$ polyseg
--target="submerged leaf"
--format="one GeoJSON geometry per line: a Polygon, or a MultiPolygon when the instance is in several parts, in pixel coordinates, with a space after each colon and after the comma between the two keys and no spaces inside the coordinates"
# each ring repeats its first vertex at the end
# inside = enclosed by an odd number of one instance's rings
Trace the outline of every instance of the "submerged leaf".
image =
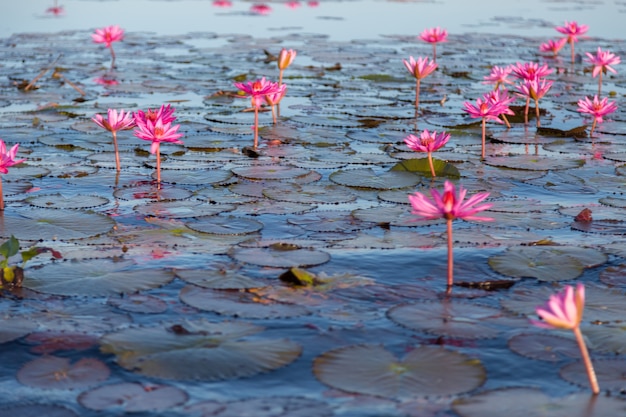
{"type": "Polygon", "coordinates": [[[72,363],[69,358],[64,358],[48,355],[33,360],[27,363],[18,371],[17,376],[18,381],[27,386],[45,389],[78,389],[97,384],[107,379],[110,373],[108,366],[98,359],[92,358],[82,358],[77,361],[72,363]]]}

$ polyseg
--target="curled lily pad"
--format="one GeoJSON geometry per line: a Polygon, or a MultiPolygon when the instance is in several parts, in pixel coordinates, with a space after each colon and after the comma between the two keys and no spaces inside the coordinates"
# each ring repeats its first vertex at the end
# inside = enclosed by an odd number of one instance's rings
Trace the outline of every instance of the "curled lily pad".
{"type": "Polygon", "coordinates": [[[146,411],[155,412],[163,411],[178,405],[184,404],[188,400],[188,395],[180,389],[172,386],[145,384],[126,382],[121,383],[104,385],[82,393],[78,398],[78,402],[83,406],[88,409],[100,411],[111,410],[122,410],[129,413],[146,411]]]}
{"type": "Polygon", "coordinates": [[[510,248],[502,254],[490,257],[488,261],[491,268],[504,275],[522,278],[536,278],[541,281],[556,281],[573,279],[581,275],[585,269],[600,265],[607,261],[606,255],[596,249],[573,246],[520,246],[510,248]]]}
{"type": "Polygon", "coordinates": [[[464,354],[437,347],[421,346],[413,349],[400,359],[380,345],[353,345],[329,351],[315,358],[313,368],[314,375],[322,382],[334,388],[349,392],[403,400],[423,396],[438,396],[458,394],[472,390],[482,385],[486,379],[486,374],[481,362],[464,354]]]}
{"type": "Polygon", "coordinates": [[[501,417],[505,415],[509,417],[584,417],[615,416],[623,414],[626,410],[626,402],[617,398],[605,396],[595,396],[584,393],[578,393],[564,397],[552,397],[535,388],[504,388],[506,389],[490,390],[464,398],[455,400],[452,404],[452,409],[462,417],[501,417]]]}
{"type": "Polygon", "coordinates": [[[70,359],[48,355],[33,360],[25,364],[17,373],[17,378],[22,384],[33,387],[45,389],[77,389],[92,385],[95,385],[107,379],[110,373],[109,367],[100,360],[93,358],[82,358],[72,363],[70,359]]]}
{"type": "Polygon", "coordinates": [[[440,303],[426,302],[406,304],[399,305],[389,310],[387,314],[390,319],[401,325],[412,329],[443,336],[469,339],[492,338],[499,334],[501,325],[509,320],[501,310],[495,308],[475,305],[467,303],[445,301],[440,303]]]}
{"type": "Polygon", "coordinates": [[[110,296],[122,293],[129,293],[158,287],[164,285],[172,280],[174,276],[171,271],[156,268],[150,269],[138,269],[135,262],[128,260],[119,261],[111,259],[95,259],[69,263],[65,262],[45,265],[41,268],[29,270],[25,273],[24,287],[40,292],[63,295],[110,296]]]}
{"type": "Polygon", "coordinates": [[[6,237],[13,235],[20,240],[82,239],[105,233],[112,229],[115,224],[113,220],[106,216],[94,212],[71,210],[73,211],[62,210],[38,209],[7,211],[0,219],[0,235],[6,237]]]}
{"type": "Polygon", "coordinates": [[[102,338],[102,352],[116,355],[117,362],[124,368],[147,376],[180,380],[216,381],[251,376],[283,367],[298,358],[303,348],[289,339],[245,338],[262,332],[263,328],[243,322],[224,322],[214,323],[201,320],[192,322],[188,321],[147,328],[131,328],[106,335],[102,338]]]}
{"type": "Polygon", "coordinates": [[[578,346],[574,340],[550,334],[535,333],[533,334],[523,333],[511,337],[508,341],[508,345],[511,350],[523,356],[544,361],[557,362],[564,359],[579,358],[580,354],[578,346]]]}
{"type": "Polygon", "coordinates": [[[229,251],[229,255],[238,261],[256,265],[280,268],[303,267],[319,265],[330,261],[330,255],[325,252],[317,250],[302,248],[278,248],[274,246],[266,248],[240,248],[234,247],[229,251]]]}

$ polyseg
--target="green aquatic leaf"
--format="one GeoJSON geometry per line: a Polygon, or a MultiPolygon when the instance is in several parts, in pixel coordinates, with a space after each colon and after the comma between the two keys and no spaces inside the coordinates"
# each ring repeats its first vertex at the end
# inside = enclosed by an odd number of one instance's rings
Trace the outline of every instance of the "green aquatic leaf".
{"type": "MultiPolygon", "coordinates": [[[[430,165],[427,158],[421,158],[419,159],[407,159],[399,162],[390,169],[390,171],[405,171],[417,173],[430,177],[431,175],[430,165]]],[[[436,175],[438,176],[454,178],[460,178],[460,171],[454,165],[450,164],[445,161],[433,158],[433,165],[436,175]]]]}

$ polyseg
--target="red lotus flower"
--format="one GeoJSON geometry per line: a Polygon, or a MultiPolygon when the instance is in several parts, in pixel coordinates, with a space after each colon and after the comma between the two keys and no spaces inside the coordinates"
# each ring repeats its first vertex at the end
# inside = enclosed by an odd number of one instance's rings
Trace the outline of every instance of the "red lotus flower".
{"type": "MultiPolygon", "coordinates": [[[[494,100],[494,96],[487,94],[480,98],[478,98],[475,105],[468,101],[464,102],[464,106],[463,110],[469,114],[471,118],[482,118],[482,147],[481,158],[485,158],[486,126],[486,120],[492,120],[498,123],[503,123],[505,122],[498,117],[503,114],[513,114],[507,105],[511,102],[509,101],[494,100]]],[[[508,92],[507,94],[507,100],[508,100],[508,92]]]]}
{"type": "Polygon", "coordinates": [[[568,43],[570,43],[571,47],[571,62],[574,63],[575,61],[575,50],[574,43],[578,41],[578,37],[581,36],[587,32],[589,27],[586,25],[580,25],[574,21],[570,22],[566,21],[563,27],[556,27],[557,31],[565,35],[568,43]]]}
{"type": "Polygon", "coordinates": [[[429,62],[429,59],[426,57],[418,57],[417,62],[411,55],[408,61],[403,59],[403,62],[408,71],[416,78],[416,84],[415,107],[417,112],[419,106],[420,84],[422,79],[426,77],[436,70],[437,64],[433,61],[429,62]]]}
{"type": "Polygon", "coordinates": [[[567,38],[562,38],[558,40],[550,40],[546,43],[542,43],[539,48],[540,52],[551,53],[555,58],[559,52],[564,46],[567,42],[567,38]]]}
{"type": "Polygon", "coordinates": [[[115,59],[116,59],[112,44],[114,42],[123,40],[124,35],[124,31],[117,25],[105,27],[101,29],[97,29],[93,35],[92,33],[92,38],[95,43],[103,43],[105,47],[110,49],[112,58],[111,69],[113,69],[115,65],[115,59]]]}
{"type": "Polygon", "coordinates": [[[427,42],[432,44],[433,48],[433,61],[437,62],[436,61],[436,44],[439,43],[447,42],[447,36],[448,34],[446,30],[439,27],[432,28],[426,29],[419,35],[419,38],[427,42]]]}
{"type": "Polygon", "coordinates": [[[610,66],[615,65],[620,63],[621,61],[620,57],[614,54],[609,51],[602,51],[600,47],[598,47],[596,55],[586,52],[587,58],[585,60],[593,65],[592,77],[599,76],[599,80],[598,95],[601,94],[602,75],[608,72],[617,73],[615,69],[610,66]]]}
{"type": "Polygon", "coordinates": [[[432,157],[432,152],[437,150],[444,146],[450,140],[450,134],[443,132],[439,134],[435,131],[431,132],[424,130],[419,137],[411,134],[404,138],[404,141],[409,148],[417,152],[426,152],[428,156],[429,164],[432,176],[435,177],[436,175],[434,168],[432,157]]]}
{"type": "Polygon", "coordinates": [[[527,98],[527,102],[525,110],[525,123],[528,123],[528,112],[530,99],[535,100],[535,109],[536,113],[537,127],[540,127],[540,116],[539,101],[550,89],[553,84],[553,81],[537,77],[537,78],[530,80],[525,78],[523,81],[517,88],[519,92],[519,95],[527,98]]]}
{"type": "Polygon", "coordinates": [[[255,112],[254,127],[254,148],[258,147],[258,110],[265,101],[266,103],[265,96],[274,94],[278,92],[279,88],[278,84],[267,80],[264,77],[255,81],[250,81],[246,83],[234,83],[235,86],[249,97],[255,112]]]}
{"type": "Polygon", "coordinates": [[[484,77],[484,84],[495,84],[494,89],[499,89],[499,87],[508,84],[512,84],[512,81],[509,80],[508,77],[511,73],[513,68],[512,66],[501,67],[497,66],[493,66],[489,75],[484,77]]]}
{"type": "Polygon", "coordinates": [[[607,97],[600,100],[596,94],[593,99],[593,101],[586,97],[578,101],[578,112],[589,114],[593,117],[593,120],[590,135],[592,135],[597,123],[602,123],[604,120],[604,116],[614,112],[617,110],[617,104],[614,102],[609,102],[607,97]]]}

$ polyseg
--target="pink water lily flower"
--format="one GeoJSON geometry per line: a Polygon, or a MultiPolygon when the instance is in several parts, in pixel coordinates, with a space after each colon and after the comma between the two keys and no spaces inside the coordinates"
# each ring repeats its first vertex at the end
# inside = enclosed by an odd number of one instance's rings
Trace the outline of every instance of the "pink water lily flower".
{"type": "Polygon", "coordinates": [[[271,7],[265,4],[253,4],[250,9],[253,13],[261,15],[266,15],[270,14],[272,10],[271,7]]]}
{"type": "Polygon", "coordinates": [[[258,147],[258,110],[265,101],[265,96],[274,94],[279,91],[279,84],[266,80],[264,77],[255,81],[250,81],[243,83],[237,82],[233,84],[247,96],[251,99],[251,103],[255,113],[254,120],[254,148],[258,147]]]}
{"type": "Polygon", "coordinates": [[[518,78],[522,80],[534,80],[538,78],[543,78],[553,73],[553,69],[549,68],[547,64],[540,65],[535,62],[527,62],[522,64],[518,62],[512,68],[512,74],[518,78]]]}
{"type": "Polygon", "coordinates": [[[610,65],[618,65],[621,61],[620,57],[614,54],[609,51],[604,51],[599,47],[598,47],[596,55],[594,55],[588,52],[586,54],[587,56],[586,61],[593,65],[592,75],[594,78],[599,75],[599,81],[598,94],[601,94],[602,75],[608,72],[617,73],[617,71],[610,65]]]}
{"type": "Polygon", "coordinates": [[[560,51],[565,45],[567,42],[567,38],[561,38],[557,40],[549,40],[548,42],[540,44],[539,48],[540,52],[549,53],[556,57],[560,51]]]}
{"type": "Polygon", "coordinates": [[[421,132],[419,137],[411,134],[404,138],[404,141],[409,148],[417,152],[426,152],[428,159],[432,177],[436,176],[432,158],[432,153],[445,145],[450,140],[450,134],[443,132],[439,134],[435,131],[431,132],[425,130],[421,132]]]}
{"type": "Polygon", "coordinates": [[[134,117],[136,125],[134,135],[140,139],[147,140],[152,142],[150,152],[156,154],[157,166],[157,186],[160,187],[161,178],[160,171],[161,162],[160,153],[160,144],[164,142],[166,143],[183,144],[180,138],[185,135],[177,132],[181,125],[171,125],[175,118],[173,115],[174,109],[169,106],[163,106],[157,111],[149,110],[145,113],[141,111],[137,112],[134,117]]]}
{"type": "Polygon", "coordinates": [[[501,67],[497,66],[493,66],[489,75],[484,77],[483,84],[495,84],[494,90],[498,90],[502,86],[506,84],[513,84],[508,78],[512,71],[513,67],[511,66],[501,67]]]}
{"type": "Polygon", "coordinates": [[[113,42],[122,41],[124,36],[124,31],[117,24],[112,26],[108,26],[101,29],[97,29],[94,34],[91,35],[94,43],[103,43],[105,47],[110,49],[112,58],[111,69],[113,69],[115,65],[115,61],[116,57],[112,46],[113,42]]]}
{"type": "Polygon", "coordinates": [[[575,290],[572,286],[566,286],[564,290],[556,294],[550,296],[549,301],[542,306],[536,308],[537,315],[542,319],[541,321],[531,320],[531,323],[542,328],[572,330],[578,343],[591,387],[594,394],[599,394],[599,388],[597,380],[580,327],[583,315],[585,300],[585,289],[583,284],[578,283],[575,290]]]}
{"type": "Polygon", "coordinates": [[[92,119],[96,124],[112,133],[115,153],[116,169],[118,172],[121,170],[117,139],[117,132],[123,130],[131,130],[135,125],[135,121],[131,112],[126,112],[122,110],[118,113],[117,109],[108,109],[107,113],[107,117],[105,120],[100,114],[96,114],[92,119]]]}
{"type": "Polygon", "coordinates": [[[614,102],[609,102],[607,98],[599,99],[598,95],[595,95],[592,101],[587,97],[578,101],[578,112],[579,112],[591,115],[593,119],[590,135],[592,135],[597,123],[602,123],[605,116],[614,112],[617,110],[617,104],[614,102]]]}
{"type": "Polygon", "coordinates": [[[446,30],[439,27],[432,28],[426,29],[419,35],[419,38],[426,42],[431,43],[433,47],[433,61],[437,62],[436,61],[436,44],[439,43],[447,42],[447,38],[448,34],[446,30]]]}
{"type": "Polygon", "coordinates": [[[218,7],[227,8],[232,7],[232,2],[229,0],[214,0],[212,3],[213,6],[218,7]]]}
{"type": "Polygon", "coordinates": [[[586,25],[580,25],[575,21],[570,21],[572,22],[565,21],[564,26],[558,27],[557,25],[556,30],[565,35],[566,35],[567,43],[570,43],[571,47],[571,62],[574,63],[575,61],[575,50],[574,43],[578,41],[578,37],[584,35],[588,31],[589,27],[586,25]]]}
{"type": "Polygon", "coordinates": [[[498,116],[511,112],[507,103],[499,102],[494,102],[492,98],[488,95],[483,95],[483,97],[477,99],[475,105],[468,101],[464,102],[464,106],[463,110],[469,114],[471,118],[482,118],[482,147],[481,158],[485,159],[486,129],[486,121],[491,120],[501,124],[505,122],[498,116]]]}
{"type": "Polygon", "coordinates": [[[290,49],[289,50],[282,48],[279,54],[278,58],[277,63],[279,70],[279,79],[278,84],[280,85],[282,84],[283,72],[286,68],[290,66],[294,60],[297,54],[296,50],[290,49]]]}
{"type": "Polygon", "coordinates": [[[277,87],[275,92],[268,94],[264,96],[266,103],[271,106],[272,112],[273,122],[275,125],[277,121],[277,117],[275,107],[278,107],[280,102],[285,95],[287,90],[287,84],[282,84],[277,87]]]}
{"type": "Polygon", "coordinates": [[[415,107],[417,112],[419,106],[420,84],[422,79],[426,77],[435,71],[438,65],[433,61],[429,61],[428,57],[418,57],[417,62],[411,55],[408,61],[403,59],[403,62],[408,71],[416,78],[416,84],[415,107]]]}
{"type": "Polygon", "coordinates": [[[434,219],[445,219],[447,224],[448,250],[448,270],[447,283],[448,291],[450,291],[453,284],[453,250],[452,221],[458,218],[471,221],[491,221],[494,219],[487,217],[478,216],[475,214],[493,207],[492,203],[479,204],[489,196],[489,192],[479,193],[474,195],[465,201],[467,190],[460,185],[457,192],[454,184],[449,181],[445,181],[443,194],[435,189],[430,189],[431,198],[422,193],[416,192],[408,196],[409,201],[412,207],[411,213],[425,220],[434,219]]]}
{"type": "Polygon", "coordinates": [[[530,99],[534,100],[535,104],[536,120],[537,127],[540,127],[540,118],[539,99],[543,98],[550,89],[553,84],[553,81],[541,78],[538,77],[532,80],[525,79],[517,88],[520,95],[527,98],[527,104],[525,110],[525,123],[528,123],[528,112],[530,99]]]}
{"type": "MultiPolygon", "coordinates": [[[[8,168],[21,163],[25,161],[25,159],[16,159],[17,153],[19,149],[19,144],[14,144],[8,152],[4,141],[0,139],[0,173],[4,174],[8,174],[8,168]]],[[[4,203],[2,187],[2,181],[0,176],[0,210],[4,210],[4,203]]]]}

